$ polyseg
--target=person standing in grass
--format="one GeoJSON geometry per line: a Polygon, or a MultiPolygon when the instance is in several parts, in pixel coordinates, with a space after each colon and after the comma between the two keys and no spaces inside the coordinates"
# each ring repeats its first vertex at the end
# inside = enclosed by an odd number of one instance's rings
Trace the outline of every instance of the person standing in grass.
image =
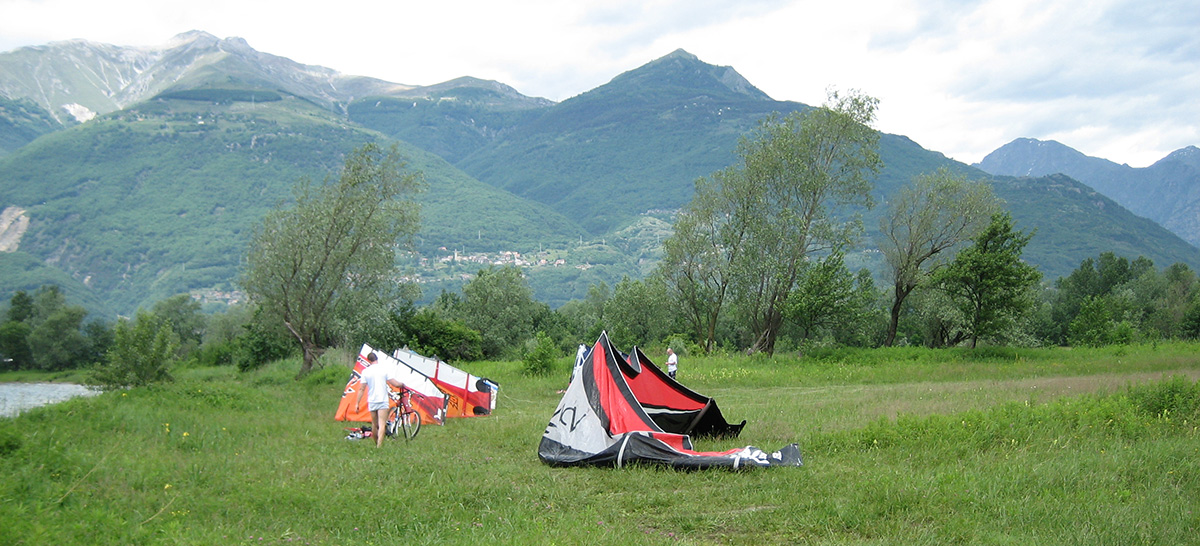
{"type": "MultiPolygon", "coordinates": [[[[399,388],[403,388],[403,383],[395,378],[396,374],[393,366],[378,363],[377,355],[373,351],[367,355],[367,365],[361,373],[360,382],[366,386],[368,406],[372,421],[372,434],[375,439],[376,447],[382,447],[389,410],[389,385],[399,388]]],[[[356,407],[361,404],[364,389],[359,389],[356,407]]]]}
{"type": "Polygon", "coordinates": [[[667,373],[670,378],[675,379],[678,365],[678,358],[674,351],[668,346],[667,351],[668,356],[667,363],[667,373]]]}

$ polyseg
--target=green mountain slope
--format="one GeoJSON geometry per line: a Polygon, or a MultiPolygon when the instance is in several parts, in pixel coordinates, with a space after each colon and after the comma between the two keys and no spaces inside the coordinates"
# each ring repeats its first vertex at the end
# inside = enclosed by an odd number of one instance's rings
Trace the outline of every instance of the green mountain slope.
{"type": "MultiPolygon", "coordinates": [[[[367,141],[383,139],[381,135],[348,125],[309,102],[287,96],[276,101],[215,103],[204,100],[155,100],[64,131],[46,135],[0,162],[0,206],[16,205],[26,209],[32,221],[21,242],[21,250],[61,270],[102,296],[113,308],[123,313],[176,293],[205,288],[232,288],[250,229],[267,210],[288,197],[295,181],[305,178],[320,180],[340,168],[345,152],[367,141]]],[[[416,243],[426,250],[442,246],[480,250],[527,249],[540,243],[560,246],[580,234],[572,222],[539,205],[524,201],[471,179],[436,156],[408,146],[401,147],[410,167],[423,172],[430,187],[418,200],[423,204],[423,228],[416,243]]],[[[14,287],[0,286],[6,293],[14,287]]]]}
{"type": "Polygon", "coordinates": [[[355,100],[348,105],[347,114],[351,121],[401,140],[412,143],[453,163],[457,163],[470,154],[492,142],[498,137],[542,114],[553,103],[547,100],[527,97],[502,84],[473,78],[459,78],[439,85],[394,92],[393,96],[376,96],[355,100]]]}
{"type": "Polygon", "coordinates": [[[14,100],[0,97],[0,159],[30,142],[40,136],[60,129],[64,127],[38,105],[27,99],[14,100]]]}
{"type": "Polygon", "coordinates": [[[544,114],[518,126],[460,162],[459,166],[480,180],[549,206],[580,221],[588,231],[598,235],[621,227],[649,209],[675,209],[690,198],[695,178],[726,167],[733,159],[733,149],[739,137],[755,127],[759,119],[773,111],[791,111],[804,105],[772,101],[729,68],[707,65],[686,52],[678,51],[613,79],[610,83],[548,108],[544,114]]]}
{"type": "Polygon", "coordinates": [[[117,313],[101,294],[85,285],[62,270],[46,264],[43,260],[22,251],[0,252],[0,294],[5,295],[6,304],[13,294],[22,290],[32,295],[39,287],[48,284],[54,284],[60,287],[66,298],[73,305],[81,305],[99,317],[114,317],[117,313]]]}
{"type": "Polygon", "coordinates": [[[1024,260],[1039,267],[1047,281],[1070,274],[1085,259],[1108,251],[1131,259],[1141,256],[1150,257],[1159,268],[1179,262],[1187,264],[1194,269],[1200,269],[1200,252],[1192,245],[1148,219],[1137,215],[1090,187],[1064,175],[1052,175],[1041,177],[995,177],[993,182],[997,195],[1005,200],[1021,230],[1037,230],[1022,256],[1024,260]]]}

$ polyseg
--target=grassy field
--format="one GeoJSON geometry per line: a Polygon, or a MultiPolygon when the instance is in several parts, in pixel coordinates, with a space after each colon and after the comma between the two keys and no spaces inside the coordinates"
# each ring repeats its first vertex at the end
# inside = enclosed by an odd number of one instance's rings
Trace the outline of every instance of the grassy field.
{"type": "Polygon", "coordinates": [[[750,421],[738,440],[696,440],[701,451],[753,445],[770,450],[798,441],[806,461],[803,468],[684,472],[649,466],[620,469],[557,469],[538,462],[536,447],[566,383],[567,361],[555,377],[526,378],[516,362],[474,363],[463,367],[502,384],[496,415],[425,427],[414,441],[390,440],[379,450],[370,441],[345,440],[345,424],[331,419],[349,371],[340,365],[347,355],[328,355],[326,368],[299,382],[292,379],[300,363],[288,360],[247,375],[228,368],[177,370],[175,383],[64,402],[0,421],[0,544],[590,544],[1197,544],[1200,527],[1200,344],[1087,349],[941,351],[913,349],[814,352],[802,358],[684,357],[679,379],[693,389],[716,398],[728,419],[750,421]]]}

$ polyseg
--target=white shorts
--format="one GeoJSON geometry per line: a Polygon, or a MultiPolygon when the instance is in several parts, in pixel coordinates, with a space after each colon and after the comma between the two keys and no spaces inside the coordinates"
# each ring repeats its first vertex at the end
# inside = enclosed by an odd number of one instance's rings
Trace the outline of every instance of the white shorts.
{"type": "Polygon", "coordinates": [[[368,409],[373,412],[381,410],[385,410],[389,408],[389,401],[385,401],[381,403],[369,402],[368,409]]]}

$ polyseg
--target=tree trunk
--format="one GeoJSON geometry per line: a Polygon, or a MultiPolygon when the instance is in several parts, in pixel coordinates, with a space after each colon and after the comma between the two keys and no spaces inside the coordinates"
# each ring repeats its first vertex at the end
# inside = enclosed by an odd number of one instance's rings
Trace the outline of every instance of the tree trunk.
{"type": "Polygon", "coordinates": [[[302,365],[296,377],[298,379],[302,378],[306,375],[311,372],[317,359],[323,351],[314,343],[307,339],[296,330],[290,322],[285,321],[284,323],[288,329],[298,341],[301,345],[303,358],[302,365]]]}
{"type": "Polygon", "coordinates": [[[310,373],[314,366],[314,363],[319,355],[315,347],[309,343],[305,343],[302,350],[303,356],[303,360],[302,365],[297,375],[297,379],[301,378],[310,373]]]}
{"type": "Polygon", "coordinates": [[[898,328],[898,323],[902,308],[903,302],[915,287],[906,285],[901,283],[897,283],[894,288],[894,301],[891,310],[890,318],[887,335],[883,346],[891,347],[894,343],[898,328]]]}
{"type": "Polygon", "coordinates": [[[755,341],[749,349],[748,353],[753,354],[761,352],[765,352],[769,355],[773,355],[775,337],[774,333],[776,329],[768,327],[758,335],[755,341]]]}

